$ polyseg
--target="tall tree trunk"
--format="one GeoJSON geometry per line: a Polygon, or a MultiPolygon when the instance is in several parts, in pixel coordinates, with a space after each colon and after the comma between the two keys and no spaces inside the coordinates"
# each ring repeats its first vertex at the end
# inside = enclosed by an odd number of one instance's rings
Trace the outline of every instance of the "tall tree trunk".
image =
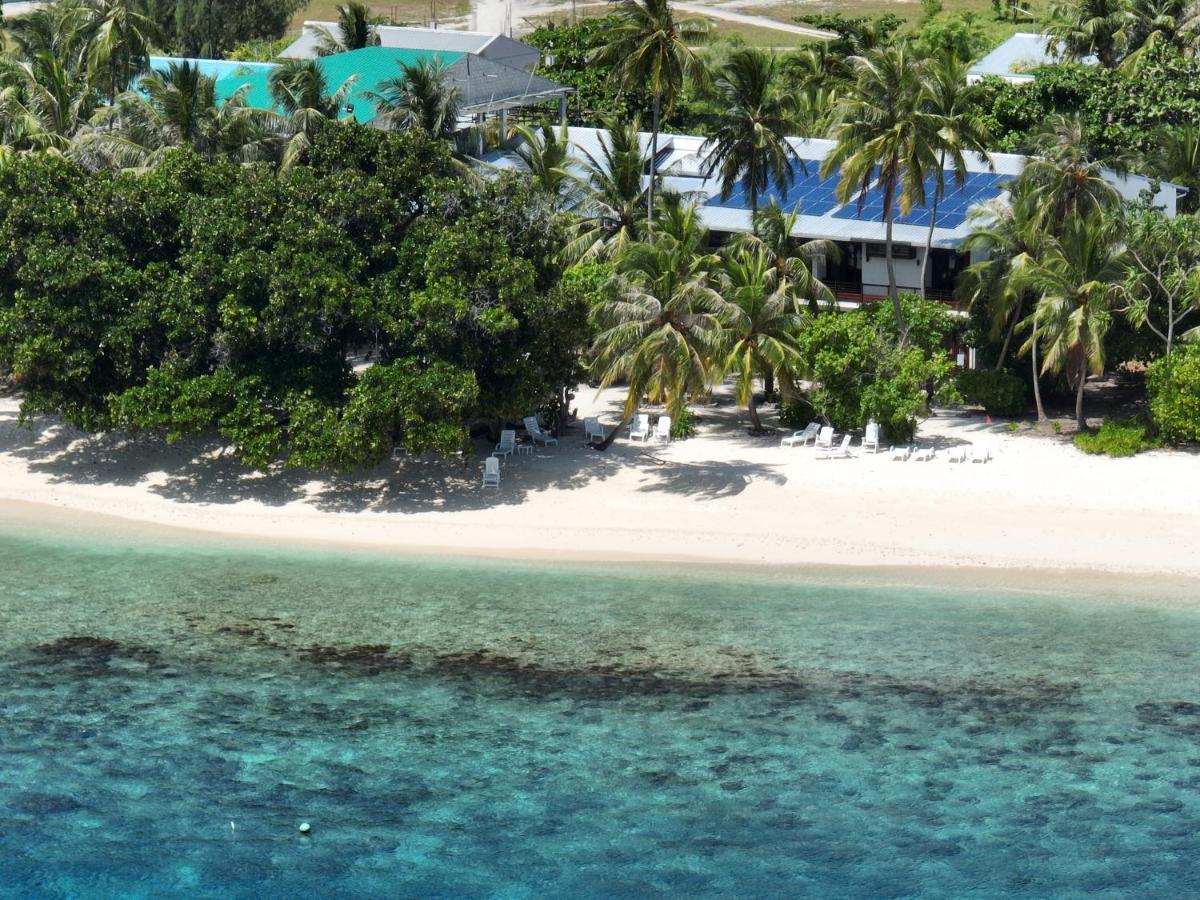
{"type": "MultiPolygon", "coordinates": [[[[931,206],[931,218],[925,245],[925,250],[920,269],[920,284],[922,296],[926,296],[926,279],[927,269],[932,248],[932,240],[936,222],[938,205],[940,197],[936,191],[931,206]]],[[[944,167],[945,150],[939,154],[938,166],[940,173],[944,167]]]]}
{"type": "Polygon", "coordinates": [[[751,422],[751,432],[757,434],[763,431],[757,408],[758,404],[756,396],[752,389],[748,401],[747,409],[751,422]]]}
{"type": "Polygon", "coordinates": [[[652,136],[650,166],[650,176],[647,194],[647,222],[648,228],[652,228],[653,222],[654,198],[654,191],[657,169],[657,160],[659,125],[661,105],[661,94],[656,94],[653,101],[652,124],[652,136]]]}
{"type": "Polygon", "coordinates": [[[1002,370],[1009,346],[1019,319],[1020,307],[1018,307],[1012,315],[1006,333],[996,364],[994,368],[997,372],[1002,370]]]}
{"type": "Polygon", "coordinates": [[[900,347],[907,347],[907,329],[898,293],[893,255],[893,223],[894,215],[889,203],[886,223],[885,256],[888,279],[888,289],[896,320],[900,347]]]}
{"type": "Polygon", "coordinates": [[[602,442],[592,446],[599,451],[606,451],[615,440],[620,431],[628,425],[632,418],[632,414],[628,414],[623,416],[620,422],[605,438],[602,442]]]}
{"type": "Polygon", "coordinates": [[[1042,401],[1040,389],[1040,375],[1037,363],[1037,329],[1035,324],[1033,331],[1031,346],[1032,372],[1035,403],[1037,418],[1039,423],[1047,420],[1042,401]]]}
{"type": "Polygon", "coordinates": [[[1083,353],[1080,367],[1079,378],[1079,382],[1076,392],[1076,418],[1077,426],[1081,431],[1087,428],[1083,412],[1083,402],[1084,390],[1088,374],[1088,366],[1086,353],[1083,353]]]}
{"type": "Polygon", "coordinates": [[[772,397],[775,391],[775,377],[773,369],[768,367],[763,371],[764,393],[764,397],[768,400],[772,397]]]}

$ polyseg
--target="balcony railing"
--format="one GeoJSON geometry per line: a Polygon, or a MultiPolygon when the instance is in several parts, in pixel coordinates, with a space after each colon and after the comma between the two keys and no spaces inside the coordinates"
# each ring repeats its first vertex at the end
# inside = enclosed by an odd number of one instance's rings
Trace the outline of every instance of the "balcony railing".
{"type": "MultiPolygon", "coordinates": [[[[884,301],[888,299],[887,287],[853,282],[825,281],[826,285],[834,294],[838,300],[861,303],[884,301]]],[[[958,308],[958,303],[954,296],[953,291],[941,289],[927,289],[924,293],[926,298],[941,302],[953,308],[958,308]]],[[[915,289],[901,287],[900,291],[916,293],[915,289]]]]}

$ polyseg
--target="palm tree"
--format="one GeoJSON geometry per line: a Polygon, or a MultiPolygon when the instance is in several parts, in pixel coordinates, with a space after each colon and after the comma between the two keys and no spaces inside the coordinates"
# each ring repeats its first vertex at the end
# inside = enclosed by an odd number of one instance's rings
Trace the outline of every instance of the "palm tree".
{"type": "Polygon", "coordinates": [[[991,162],[986,146],[988,131],[980,112],[976,88],[968,85],[967,76],[970,64],[951,52],[929,61],[925,82],[925,103],[940,125],[937,135],[938,160],[934,172],[934,191],[931,203],[931,216],[920,271],[919,282],[924,293],[939,203],[946,193],[945,177],[947,159],[950,164],[955,183],[961,189],[966,182],[967,168],[964,153],[975,152],[991,162]]]}
{"type": "Polygon", "coordinates": [[[392,129],[418,128],[433,137],[450,138],[456,132],[462,91],[450,82],[447,65],[437,58],[420,60],[411,64],[400,63],[401,74],[380,82],[380,92],[367,92],[367,96],[376,104],[380,121],[392,129]]]}
{"type": "Polygon", "coordinates": [[[284,150],[282,162],[286,169],[301,160],[308,151],[318,130],[328,122],[338,120],[345,108],[347,99],[359,79],[357,75],[351,76],[335,92],[330,93],[323,69],[312,59],[287,59],[271,72],[269,82],[271,97],[276,106],[288,118],[288,129],[292,135],[284,150]]]}
{"type": "Polygon", "coordinates": [[[801,313],[805,306],[815,313],[821,303],[833,303],[834,294],[813,272],[815,262],[819,259],[837,260],[841,254],[835,241],[821,239],[801,241],[793,236],[800,211],[798,206],[785,213],[773,200],[766,206],[756,211],[752,218],[753,232],[738,235],[732,243],[738,249],[763,252],[769,265],[775,270],[775,278],[788,298],[794,312],[801,313]]]}
{"type": "Polygon", "coordinates": [[[87,70],[93,19],[93,11],[81,0],[60,0],[40,7],[24,15],[6,20],[5,25],[14,46],[14,57],[30,62],[40,59],[51,59],[72,77],[83,77],[87,70]]]}
{"type": "Polygon", "coordinates": [[[576,179],[585,195],[578,209],[582,217],[575,234],[565,248],[564,255],[570,261],[618,254],[638,238],[639,211],[646,201],[649,186],[643,177],[647,162],[639,140],[640,122],[636,118],[623,125],[609,121],[600,140],[600,159],[582,148],[584,174],[576,179]]]}
{"type": "Polygon", "coordinates": [[[547,121],[536,127],[517,125],[514,130],[519,143],[514,152],[528,173],[534,185],[552,199],[557,210],[575,206],[579,189],[578,181],[571,176],[569,169],[571,158],[568,133],[566,124],[557,129],[547,121]]]}
{"type": "Polygon", "coordinates": [[[1125,8],[1121,0],[1055,0],[1049,7],[1049,20],[1044,30],[1050,46],[1068,58],[1078,60],[1094,55],[1105,68],[1114,68],[1120,60],[1121,30],[1125,22],[1125,8]]]}
{"type": "MultiPolygon", "coordinates": [[[[1083,216],[1120,206],[1122,196],[1105,177],[1105,168],[1088,150],[1084,125],[1081,117],[1057,114],[1050,117],[1033,142],[1039,154],[1028,161],[1022,173],[1039,195],[1042,224],[1052,231],[1073,216],[1083,216]]],[[[1110,160],[1109,167],[1121,167],[1110,160]]]]}
{"type": "Polygon", "coordinates": [[[794,178],[793,163],[805,164],[787,137],[796,130],[795,103],[789,95],[780,89],[776,56],[751,48],[743,48],[732,54],[716,81],[718,100],[723,109],[715,131],[702,146],[701,155],[706,157],[702,173],[708,178],[719,172],[721,183],[721,200],[731,197],[739,179],[743,180],[753,212],[757,211],[760,194],[770,188],[772,181],[778,187],[784,201],[794,178]]]}
{"type": "MultiPolygon", "coordinates": [[[[597,333],[594,343],[594,363],[601,389],[623,379],[629,384],[622,420],[596,449],[606,450],[634,413],[644,397],[666,403],[669,414],[678,419],[689,395],[703,394],[712,382],[713,362],[719,352],[722,329],[719,314],[723,302],[709,285],[709,274],[716,262],[714,257],[694,252],[704,238],[656,232],[650,240],[629,244],[618,257],[611,293],[594,306],[591,317],[597,333]]],[[[699,230],[693,213],[691,228],[699,230]]]]}
{"type": "Polygon", "coordinates": [[[1101,211],[1093,211],[1083,215],[1071,216],[1066,222],[1061,235],[1049,237],[1037,257],[1024,257],[1014,268],[1013,277],[1022,285],[1036,292],[1039,298],[1031,318],[1035,330],[1030,342],[1039,343],[1044,353],[1043,370],[1066,371],[1069,382],[1076,391],[1076,422],[1080,429],[1086,428],[1083,406],[1084,387],[1089,373],[1103,373],[1105,361],[1104,339],[1112,320],[1112,308],[1122,299],[1121,280],[1126,270],[1126,252],[1120,238],[1118,219],[1101,211]]]}
{"type": "Polygon", "coordinates": [[[129,87],[134,78],[148,68],[151,44],[163,44],[163,37],[159,26],[135,7],[130,0],[86,0],[92,15],[89,39],[88,65],[97,81],[104,74],[103,85],[110,102],[129,87]]]}
{"type": "Polygon", "coordinates": [[[278,140],[277,113],[246,106],[247,85],[224,101],[218,99],[215,79],[201,74],[194,64],[172,62],[166,72],[156,72],[141,79],[138,89],[121,94],[114,105],[100,111],[93,120],[93,130],[80,136],[78,143],[82,151],[120,168],[142,168],[155,164],[167,150],[177,147],[189,147],[207,161],[226,157],[243,163],[275,158],[278,140]]]}
{"type": "Polygon", "coordinates": [[[74,73],[57,58],[46,51],[27,61],[11,64],[5,75],[5,84],[0,91],[0,126],[4,133],[5,156],[17,152],[42,151],[67,152],[75,135],[86,125],[95,108],[96,95],[81,73],[74,73]]]}
{"type": "Polygon", "coordinates": [[[904,45],[886,47],[855,59],[857,78],[852,92],[844,99],[839,112],[840,121],[832,133],[837,143],[822,163],[821,177],[841,174],[836,196],[844,204],[856,196],[861,207],[872,188],[882,193],[888,287],[901,345],[907,344],[907,329],[898,295],[893,254],[893,228],[897,205],[903,216],[925,202],[924,177],[938,165],[940,120],[925,105],[924,68],[904,45]]]}
{"type": "Polygon", "coordinates": [[[704,40],[710,28],[704,19],[688,19],[676,22],[668,0],[621,0],[615,11],[609,42],[596,53],[596,62],[611,67],[611,76],[622,91],[646,90],[652,98],[652,118],[650,164],[650,186],[646,198],[647,221],[652,223],[654,210],[654,183],[657,176],[658,138],[662,113],[670,111],[682,90],[686,78],[702,84],[707,82],[707,72],[692,46],[704,40]]]}
{"type": "Polygon", "coordinates": [[[1181,54],[1195,41],[1195,35],[1187,26],[1187,20],[1193,5],[1187,0],[1131,0],[1124,12],[1122,25],[1116,36],[1124,55],[1121,68],[1136,67],[1142,59],[1153,56],[1160,50],[1167,50],[1181,54]]]}
{"type": "Polygon", "coordinates": [[[1187,193],[1179,199],[1180,212],[1194,212],[1200,205],[1200,128],[1191,122],[1160,129],[1149,159],[1156,175],[1172,182],[1188,188],[1187,193]]]}
{"type": "Polygon", "coordinates": [[[719,360],[719,370],[723,373],[735,373],[736,401],[746,405],[754,435],[763,432],[757,409],[758,399],[754,391],[755,378],[761,374],[766,385],[768,373],[786,383],[799,364],[799,357],[794,338],[803,321],[763,247],[752,249],[739,247],[725,257],[718,279],[718,292],[723,301],[720,308],[721,325],[728,346],[719,360]]]}
{"type": "Polygon", "coordinates": [[[368,6],[358,0],[350,0],[346,4],[337,6],[337,18],[336,33],[323,26],[317,26],[316,31],[318,56],[326,56],[379,45],[380,37],[376,27],[377,23],[368,6]]]}

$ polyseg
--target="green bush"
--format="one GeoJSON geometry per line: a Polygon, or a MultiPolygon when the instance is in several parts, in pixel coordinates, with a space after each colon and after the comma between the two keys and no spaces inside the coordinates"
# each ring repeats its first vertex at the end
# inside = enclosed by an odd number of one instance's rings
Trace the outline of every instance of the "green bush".
{"type": "Polygon", "coordinates": [[[1146,382],[1150,401],[1151,417],[1160,434],[1168,440],[1178,442],[1200,442],[1200,345],[1190,345],[1174,351],[1169,355],[1152,363],[1147,369],[1146,382]]]}
{"type": "Polygon", "coordinates": [[[800,396],[789,401],[781,406],[779,416],[781,426],[791,429],[802,429],[817,417],[812,402],[805,396],[800,396]]]}
{"type": "Polygon", "coordinates": [[[1140,452],[1158,447],[1161,443],[1154,433],[1153,426],[1144,420],[1125,420],[1105,419],[1100,429],[1094,433],[1082,432],[1075,435],[1074,440],[1075,446],[1085,453],[1097,455],[1103,454],[1112,457],[1128,457],[1140,452]]]}
{"type": "Polygon", "coordinates": [[[1018,416],[1025,408],[1025,385],[1021,379],[1007,372],[990,370],[968,370],[959,374],[957,381],[958,389],[966,402],[982,406],[989,415],[1010,416],[1018,416]]]}
{"type": "Polygon", "coordinates": [[[681,440],[693,437],[696,433],[695,415],[690,407],[684,407],[676,418],[672,420],[670,436],[674,440],[681,440]]]}

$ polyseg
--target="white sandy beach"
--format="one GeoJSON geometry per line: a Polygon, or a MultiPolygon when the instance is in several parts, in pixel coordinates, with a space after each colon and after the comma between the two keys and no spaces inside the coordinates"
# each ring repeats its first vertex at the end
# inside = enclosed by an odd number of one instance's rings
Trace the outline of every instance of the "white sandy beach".
{"type": "MultiPolygon", "coordinates": [[[[251,473],[210,442],[167,446],[149,437],[86,436],[42,418],[32,430],[16,427],[17,401],[0,400],[0,500],[117,517],[137,523],[280,541],[312,541],[393,549],[580,560],[637,558],[779,566],[970,567],[1065,570],[1200,578],[1200,458],[1191,453],[1159,451],[1124,460],[1084,456],[1063,439],[1013,435],[979,417],[935,417],[922,425],[918,441],[944,447],[989,434],[998,454],[990,464],[951,464],[943,451],[932,463],[890,461],[885,453],[824,462],[810,449],[780,449],[779,436],[751,437],[745,431],[745,413],[728,403],[699,409],[701,434],[690,440],[646,447],[620,439],[607,454],[584,448],[581,429],[565,436],[560,446],[505,463],[500,490],[479,488],[480,459],[461,465],[425,460],[393,461],[357,478],[315,478],[303,472],[251,473]]],[[[621,394],[580,389],[580,415],[594,411],[613,422],[621,394]]]]}

